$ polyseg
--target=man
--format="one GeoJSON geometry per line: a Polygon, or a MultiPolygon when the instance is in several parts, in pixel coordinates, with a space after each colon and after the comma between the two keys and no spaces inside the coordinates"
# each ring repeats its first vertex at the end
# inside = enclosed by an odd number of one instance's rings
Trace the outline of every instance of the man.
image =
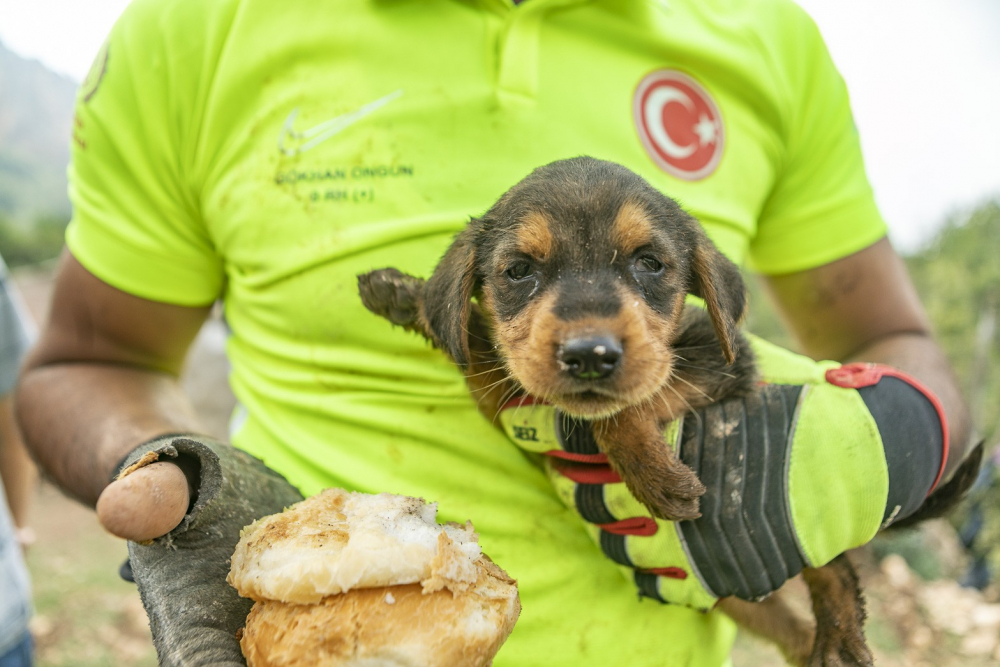
{"type": "MultiPolygon", "coordinates": [[[[953,447],[943,452],[939,428],[934,460],[920,458],[920,475],[947,478],[962,461],[969,428],[962,402],[872,200],[843,86],[811,21],[796,6],[778,1],[714,4],[549,0],[410,3],[205,2],[140,0],[129,8],[113,31],[78,99],[71,183],[75,211],[49,324],[20,387],[19,414],[37,457],[67,492],[92,505],[120,468],[152,450],[185,466],[197,510],[169,538],[218,518],[202,494],[206,467],[225,480],[253,479],[253,491],[225,496],[247,516],[279,509],[291,497],[266,470],[203,438],[169,439],[201,430],[175,380],[189,345],[216,298],[225,299],[234,392],[240,402],[231,439],[308,496],[327,486],[421,496],[438,502],[444,520],[473,520],[485,551],[519,580],[524,612],[496,665],[721,664],[735,635],[728,619],[675,605],[637,604],[634,584],[590,541],[578,516],[559,502],[539,466],[479,417],[458,372],[438,352],[366,313],[356,295],[355,275],[383,265],[426,276],[455,232],[537,165],[580,154],[621,162],[682,202],[730,258],[761,270],[804,351],[817,358],[881,362],[920,378],[943,406],[953,447]]],[[[206,559],[190,551],[179,566],[158,544],[129,547],[164,662],[239,660],[201,639],[213,613],[180,630],[169,599],[201,594],[186,614],[219,599],[221,582],[196,569],[206,559]]],[[[881,522],[891,478],[879,445],[877,471],[843,465],[829,477],[876,489],[877,518],[862,531],[869,537],[881,522]]],[[[220,644],[231,640],[230,625],[212,626],[220,644]]],[[[854,536],[832,546],[836,553],[861,542],[854,536]]],[[[841,521],[815,521],[814,532],[841,521]]]]}
{"type": "Polygon", "coordinates": [[[13,413],[12,394],[20,365],[27,350],[30,336],[26,316],[16,302],[17,297],[2,258],[0,258],[0,500],[0,570],[0,654],[0,667],[26,667],[32,664],[32,644],[28,626],[31,609],[28,574],[23,559],[23,551],[33,539],[27,521],[27,511],[37,475],[19,434],[13,413]]]}

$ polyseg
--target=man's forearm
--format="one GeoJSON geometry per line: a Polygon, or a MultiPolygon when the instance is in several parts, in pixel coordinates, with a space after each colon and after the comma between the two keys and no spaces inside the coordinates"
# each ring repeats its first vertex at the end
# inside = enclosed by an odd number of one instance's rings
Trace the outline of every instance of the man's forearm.
{"type": "Polygon", "coordinates": [[[26,443],[41,466],[61,488],[83,502],[93,505],[123,458],[134,447],[161,434],[173,432],[198,432],[203,430],[189,401],[180,389],[177,379],[169,374],[117,365],[83,363],[57,364],[29,367],[21,381],[17,393],[17,412],[26,443]]]}
{"type": "Polygon", "coordinates": [[[849,355],[845,362],[858,361],[884,364],[900,370],[912,376],[927,387],[940,401],[947,419],[950,443],[948,459],[943,478],[948,479],[962,461],[973,439],[973,430],[969,413],[948,362],[942,350],[928,335],[914,333],[892,335],[875,341],[849,355]]]}
{"type": "Polygon", "coordinates": [[[902,260],[895,252],[886,237],[867,248],[820,267],[792,274],[766,277],[765,285],[774,297],[780,313],[806,354],[816,359],[830,359],[879,363],[894,367],[912,376],[927,387],[940,401],[947,419],[950,444],[945,477],[953,473],[968,451],[973,430],[968,412],[953,374],[942,350],[931,338],[931,326],[902,260]]]}

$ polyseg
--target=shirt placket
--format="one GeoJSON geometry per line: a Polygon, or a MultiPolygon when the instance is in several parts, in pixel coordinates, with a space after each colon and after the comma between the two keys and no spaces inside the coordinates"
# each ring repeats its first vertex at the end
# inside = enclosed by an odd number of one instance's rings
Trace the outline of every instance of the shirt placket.
{"type": "Polygon", "coordinates": [[[538,95],[540,37],[543,23],[550,12],[589,1],[585,0],[523,0],[516,8],[512,0],[486,0],[492,8],[504,10],[504,22],[498,34],[496,93],[501,106],[533,105],[538,95]]]}

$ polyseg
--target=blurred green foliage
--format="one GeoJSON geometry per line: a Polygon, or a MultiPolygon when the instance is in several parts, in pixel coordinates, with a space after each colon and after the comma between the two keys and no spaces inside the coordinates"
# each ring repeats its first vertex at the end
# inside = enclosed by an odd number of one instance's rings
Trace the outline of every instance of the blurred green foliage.
{"type": "Polygon", "coordinates": [[[4,217],[0,216],[0,254],[9,267],[15,267],[38,264],[57,257],[63,248],[65,230],[69,220],[64,217],[55,215],[40,217],[30,224],[23,224],[4,217]]]}
{"type": "Polygon", "coordinates": [[[797,344],[783,325],[768,295],[760,277],[752,274],[744,275],[748,289],[748,306],[745,325],[750,332],[770,342],[790,350],[799,351],[797,344]]]}
{"type": "Polygon", "coordinates": [[[1000,333],[1000,215],[1000,201],[992,201],[978,208],[970,214],[950,219],[925,249],[907,258],[908,268],[933,325],[936,337],[946,352],[957,374],[979,430],[989,446],[997,442],[1000,411],[1000,333]]]}

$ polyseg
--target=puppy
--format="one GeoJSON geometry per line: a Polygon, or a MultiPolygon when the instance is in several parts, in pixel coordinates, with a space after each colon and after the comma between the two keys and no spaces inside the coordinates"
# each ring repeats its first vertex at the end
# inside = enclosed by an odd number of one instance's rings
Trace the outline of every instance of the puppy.
{"type": "MultiPolygon", "coordinates": [[[[492,421],[509,398],[524,393],[544,400],[571,416],[590,421],[596,443],[632,494],[656,516],[670,521],[699,518],[699,499],[706,489],[662,438],[664,425],[690,411],[752,391],[757,382],[751,350],[737,327],[746,307],[746,290],[737,267],[719,252],[692,217],[641,178],[620,165],[586,158],[559,161],[535,170],[459,234],[427,282],[389,268],[359,276],[361,298],[369,310],[430,339],[465,371],[467,382],[483,414],[492,421]],[[687,294],[702,298],[706,309],[684,306],[687,294]]],[[[863,634],[864,610],[856,575],[845,555],[826,566],[804,571],[819,628],[776,595],[759,604],[726,597],[719,606],[746,629],[776,642],[792,665],[872,665],[863,634]]]]}
{"type": "Polygon", "coordinates": [[[617,165],[583,158],[544,166],[505,194],[483,217],[475,220],[458,236],[425,286],[420,280],[388,270],[361,277],[361,296],[368,309],[428,337],[465,370],[482,412],[491,420],[505,399],[519,390],[550,402],[568,415],[591,420],[598,444],[634,496],[661,519],[696,519],[703,485],[663,442],[661,426],[686,412],[750,390],[755,382],[751,352],[736,327],[745,307],[745,291],[738,269],[716,249],[693,218],[633,173],[617,165]],[[683,306],[688,293],[704,298],[708,312],[683,306]]]}

